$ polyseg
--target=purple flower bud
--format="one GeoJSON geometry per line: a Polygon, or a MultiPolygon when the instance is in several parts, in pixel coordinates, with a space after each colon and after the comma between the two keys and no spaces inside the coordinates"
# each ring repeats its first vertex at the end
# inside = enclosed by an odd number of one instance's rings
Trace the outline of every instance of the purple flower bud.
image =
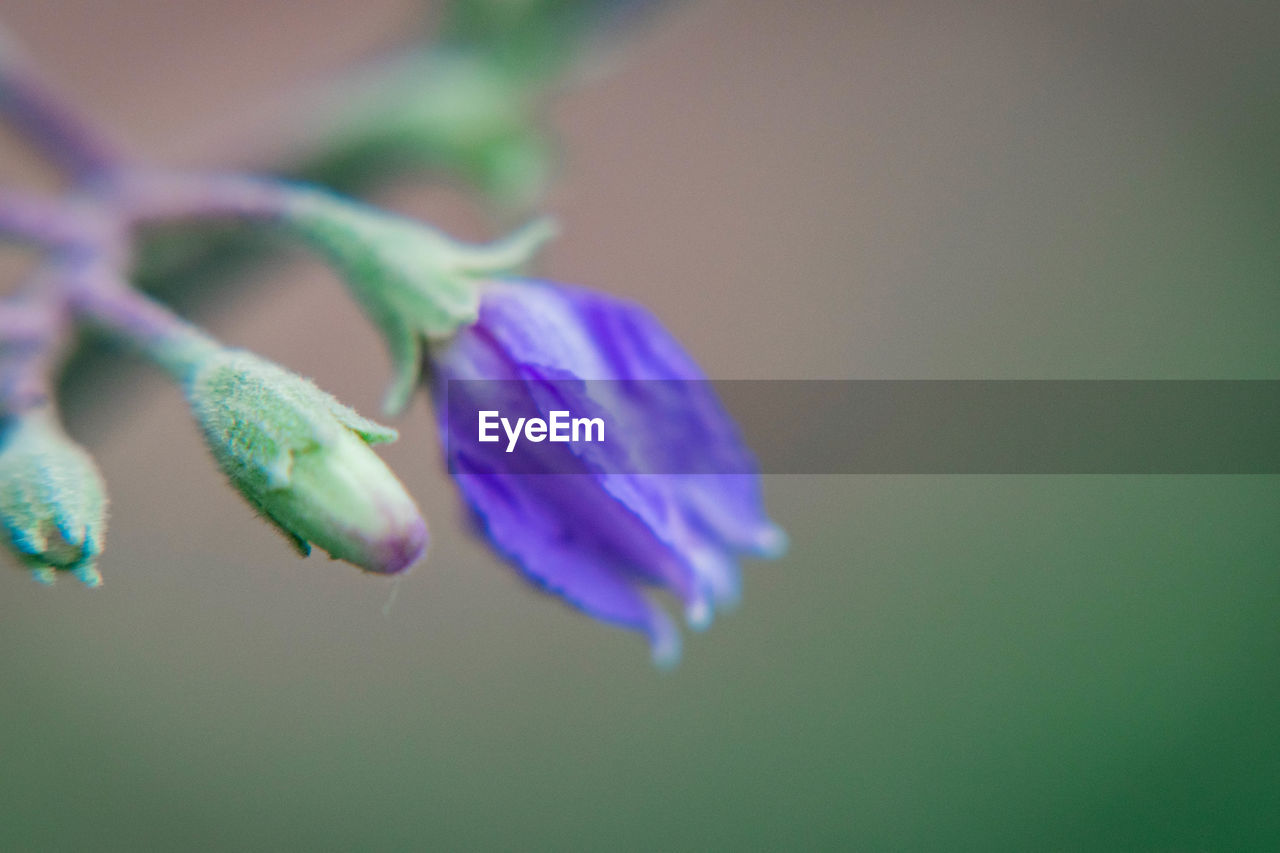
{"type": "Polygon", "coordinates": [[[600,620],[647,634],[656,664],[672,665],[679,659],[680,632],[645,592],[646,587],[669,592],[682,601],[690,627],[706,628],[715,610],[733,604],[739,596],[739,555],[777,557],[785,549],[786,535],[765,514],[757,470],[732,421],[706,385],[704,375],[663,327],[645,309],[602,294],[541,282],[511,281],[487,284],[482,292],[479,320],[433,351],[433,393],[450,468],[466,501],[491,543],[536,585],[600,620]],[[608,408],[614,418],[609,442],[587,450],[581,445],[538,443],[534,452],[509,455],[506,442],[479,443],[472,422],[450,415],[449,381],[508,380],[466,384],[469,393],[494,396],[469,402],[500,411],[517,408],[548,415],[550,410],[599,411],[590,380],[678,380],[635,383],[621,407],[615,399],[608,408]],[[693,470],[736,473],[688,474],[693,470]]]}

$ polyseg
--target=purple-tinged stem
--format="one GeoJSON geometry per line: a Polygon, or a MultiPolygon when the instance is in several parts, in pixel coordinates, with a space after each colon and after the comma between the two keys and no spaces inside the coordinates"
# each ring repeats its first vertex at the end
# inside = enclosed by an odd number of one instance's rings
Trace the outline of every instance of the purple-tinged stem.
{"type": "Polygon", "coordinates": [[[51,334],[49,312],[24,303],[18,303],[12,300],[0,301],[0,351],[5,349],[24,348],[37,344],[48,338],[51,334]]]}
{"type": "Polygon", "coordinates": [[[39,269],[28,286],[19,293],[0,302],[0,416],[7,417],[50,403],[52,399],[52,379],[58,356],[68,333],[68,319],[62,295],[53,289],[45,287],[52,267],[46,266],[39,269]]]}
{"type": "Polygon", "coordinates": [[[104,249],[110,244],[114,230],[111,217],[91,205],[19,191],[5,189],[0,191],[0,236],[13,241],[27,243],[53,249],[98,247],[104,249]]]}
{"type": "Polygon", "coordinates": [[[207,357],[223,349],[219,343],[160,304],[131,287],[109,270],[87,269],[79,273],[70,286],[69,294],[73,311],[79,320],[104,332],[152,360],[181,382],[186,382],[207,357]]]}
{"type": "Polygon", "coordinates": [[[27,138],[43,155],[79,182],[121,166],[125,159],[117,147],[100,128],[88,121],[45,81],[14,38],[6,32],[0,30],[0,114],[27,138]]]}
{"type": "Polygon", "coordinates": [[[272,179],[232,174],[187,174],[146,170],[120,172],[101,182],[95,189],[126,222],[135,225],[194,219],[242,219],[276,221],[287,216],[300,195],[312,191],[272,179]]]}

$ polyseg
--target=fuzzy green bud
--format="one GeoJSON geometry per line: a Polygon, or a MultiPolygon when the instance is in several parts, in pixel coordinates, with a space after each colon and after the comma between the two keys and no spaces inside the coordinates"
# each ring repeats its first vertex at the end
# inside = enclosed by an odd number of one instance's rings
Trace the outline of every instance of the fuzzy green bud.
{"type": "Polygon", "coordinates": [[[0,427],[0,516],[11,548],[38,581],[51,584],[57,571],[66,571],[91,588],[100,585],[101,578],[95,563],[104,543],[106,499],[103,479],[90,455],[66,436],[52,410],[47,405],[12,417],[0,427]]]}
{"type": "Polygon", "coordinates": [[[424,224],[319,192],[299,197],[287,216],[288,224],[325,254],[343,275],[350,289],[385,336],[397,374],[383,405],[388,412],[399,412],[406,406],[419,380],[423,341],[448,338],[460,327],[476,322],[479,309],[479,281],[519,268],[555,231],[549,220],[538,220],[497,243],[480,247],[461,244],[424,224]]]}
{"type": "Polygon", "coordinates": [[[427,537],[426,526],[405,488],[369,446],[396,439],[395,431],[363,418],[308,381],[246,351],[222,350],[206,359],[187,382],[187,397],[219,466],[247,501],[278,527],[305,556],[313,545],[366,571],[395,574],[406,569],[424,553],[427,537]]]}

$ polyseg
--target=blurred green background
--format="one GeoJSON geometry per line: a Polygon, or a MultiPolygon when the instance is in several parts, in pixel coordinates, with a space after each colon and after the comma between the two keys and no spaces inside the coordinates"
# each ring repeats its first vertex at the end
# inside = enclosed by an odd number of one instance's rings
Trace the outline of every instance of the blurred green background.
{"type": "MultiPolygon", "coordinates": [[[[302,562],[219,481],[175,390],[127,362],[111,375],[129,410],[71,424],[102,462],[114,502],[102,590],[39,587],[6,561],[0,584],[0,849],[694,849],[1264,850],[1280,848],[1280,477],[770,477],[769,505],[795,543],[784,561],[748,566],[743,607],[689,642],[677,672],[656,674],[639,639],[594,624],[528,589],[462,530],[422,403],[399,425],[406,437],[386,453],[431,518],[430,558],[396,587],[317,557],[302,562]]],[[[626,50],[616,72],[566,94],[555,111],[565,170],[546,206],[565,226],[545,271],[647,301],[717,378],[1277,378],[1280,374],[1279,6],[1248,3],[880,3],[705,0],[676,10],[626,50]]],[[[217,164],[220,135],[238,129],[239,106],[355,57],[403,29],[411,4],[392,0],[227,0],[10,3],[0,13],[66,85],[146,154],[177,164],[217,164]]],[[[204,318],[221,335],[304,371],[357,408],[373,413],[388,369],[379,342],[322,266],[291,256],[252,275],[251,288],[204,318]]],[[[382,200],[471,238],[489,235],[475,206],[459,193],[410,182],[382,200]]],[[[0,177],[31,179],[31,159],[5,154],[0,177]]]]}

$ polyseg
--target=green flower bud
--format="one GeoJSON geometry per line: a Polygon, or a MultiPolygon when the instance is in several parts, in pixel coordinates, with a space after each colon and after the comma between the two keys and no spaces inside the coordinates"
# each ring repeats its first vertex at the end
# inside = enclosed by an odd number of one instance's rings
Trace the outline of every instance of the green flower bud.
{"type": "Polygon", "coordinates": [[[67,571],[89,587],[99,586],[102,580],[95,563],[102,549],[105,532],[105,489],[102,477],[89,454],[65,435],[52,410],[46,406],[16,415],[1,427],[0,440],[0,518],[12,549],[40,582],[52,583],[56,571],[67,571]]]}
{"type": "Polygon", "coordinates": [[[395,440],[397,432],[363,418],[305,379],[244,351],[223,350],[212,356],[196,370],[187,385],[187,397],[218,464],[248,501],[290,538],[301,553],[307,555],[312,544],[369,572],[397,573],[406,569],[424,553],[427,537],[426,525],[404,487],[368,445],[395,440]]]}
{"type": "Polygon", "coordinates": [[[498,243],[481,247],[462,245],[423,224],[325,194],[315,193],[298,197],[287,218],[288,224],[317,247],[342,273],[352,291],[386,339],[397,374],[383,404],[388,413],[403,410],[416,387],[421,369],[423,339],[447,339],[460,327],[476,322],[479,308],[478,281],[521,267],[555,231],[549,220],[537,220],[498,243]]]}

